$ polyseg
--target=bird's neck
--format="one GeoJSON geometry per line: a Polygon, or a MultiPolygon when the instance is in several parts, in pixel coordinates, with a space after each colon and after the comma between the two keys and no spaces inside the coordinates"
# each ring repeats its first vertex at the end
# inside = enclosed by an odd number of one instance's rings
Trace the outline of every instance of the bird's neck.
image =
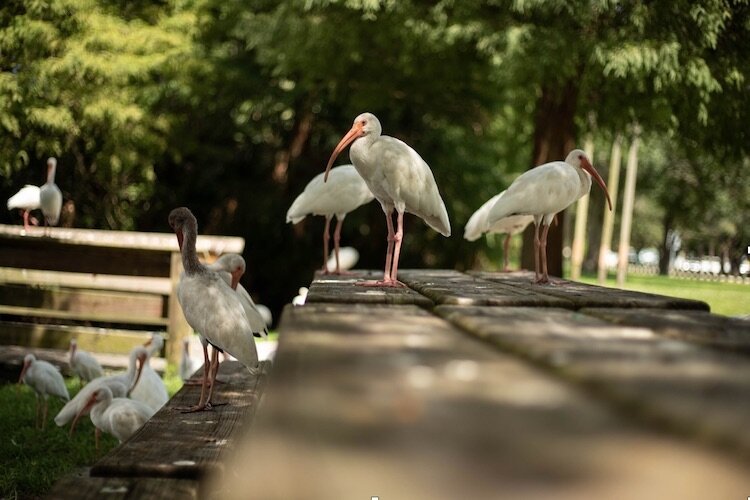
{"type": "Polygon", "coordinates": [[[365,168],[369,166],[371,162],[370,159],[370,148],[377,138],[370,135],[367,135],[354,141],[350,147],[350,159],[362,176],[361,168],[365,168]]]}
{"type": "Polygon", "coordinates": [[[47,183],[51,183],[50,184],[54,183],[56,171],[56,166],[54,165],[50,165],[49,167],[48,165],[47,179],[47,183]]]}
{"type": "Polygon", "coordinates": [[[592,180],[590,174],[581,168],[580,167],[575,169],[579,177],[580,181],[581,188],[579,197],[583,196],[589,193],[592,185],[592,180]]]}
{"type": "Polygon", "coordinates": [[[199,273],[205,268],[199,261],[196,248],[197,232],[197,228],[188,227],[183,234],[183,242],[181,252],[182,260],[186,275],[191,276],[199,273]]]}

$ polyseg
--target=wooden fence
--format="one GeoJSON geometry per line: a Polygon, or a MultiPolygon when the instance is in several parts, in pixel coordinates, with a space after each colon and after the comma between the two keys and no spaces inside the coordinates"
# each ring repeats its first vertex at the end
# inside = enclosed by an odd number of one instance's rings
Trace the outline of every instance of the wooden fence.
{"type": "MultiPolygon", "coordinates": [[[[169,361],[178,362],[180,353],[180,339],[190,333],[174,292],[182,267],[178,246],[174,234],[56,228],[32,228],[26,232],[21,226],[0,225],[0,344],[55,348],[67,348],[70,338],[77,338],[80,348],[97,352],[124,353],[155,331],[167,335],[166,352],[169,361]]],[[[208,256],[229,252],[242,253],[245,239],[236,237],[201,236],[197,240],[198,252],[208,256]]]]}

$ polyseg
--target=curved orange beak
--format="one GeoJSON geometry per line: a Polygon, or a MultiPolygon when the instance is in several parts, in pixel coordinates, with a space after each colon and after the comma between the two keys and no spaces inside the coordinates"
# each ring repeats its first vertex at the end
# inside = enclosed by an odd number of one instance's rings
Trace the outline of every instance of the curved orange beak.
{"type": "Polygon", "coordinates": [[[340,141],[334,150],[327,165],[324,177],[324,182],[326,182],[333,163],[339,154],[351,143],[358,138],[364,135],[363,126],[359,123],[355,123],[353,126],[340,141]]]}
{"type": "Polygon", "coordinates": [[[76,415],[72,423],[70,428],[69,435],[72,436],[77,423],[81,416],[87,414],[89,410],[93,407],[96,402],[96,391],[91,394],[85,405],[76,415]]]}
{"type": "Polygon", "coordinates": [[[136,376],[131,386],[126,393],[126,397],[130,397],[131,393],[137,385],[141,377],[144,366],[145,365],[146,357],[144,354],[140,354],[137,358],[138,363],[137,372],[136,376]]]}
{"type": "Polygon", "coordinates": [[[582,168],[588,172],[596,181],[603,190],[606,196],[610,211],[612,210],[612,203],[605,183],[597,171],[585,157],[582,160],[582,168]]]}

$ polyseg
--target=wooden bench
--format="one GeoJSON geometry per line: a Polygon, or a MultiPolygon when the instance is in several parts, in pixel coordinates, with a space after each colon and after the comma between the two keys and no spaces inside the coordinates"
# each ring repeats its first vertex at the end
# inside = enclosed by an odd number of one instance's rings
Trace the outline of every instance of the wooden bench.
{"type": "MultiPolygon", "coordinates": [[[[233,445],[238,434],[244,432],[251,423],[267,382],[268,371],[253,376],[240,362],[229,361],[221,363],[218,378],[225,382],[217,385],[213,401],[226,404],[207,412],[183,413],[178,409],[196,404],[200,394],[200,386],[185,386],[137,432],[129,440],[112,450],[93,465],[86,473],[67,476],[57,482],[47,496],[52,500],[87,500],[136,498],[140,500],[181,499],[206,498],[203,479],[209,475],[218,476],[223,472],[222,461],[233,445]]],[[[202,374],[202,367],[192,378],[199,378],[202,374]]]]}
{"type": "Polygon", "coordinates": [[[375,273],[365,272],[346,277],[317,277],[310,287],[307,306],[286,308],[280,321],[280,344],[266,398],[250,436],[226,464],[223,478],[207,488],[222,487],[222,498],[475,498],[746,498],[750,489],[750,362],[746,348],[750,339],[750,323],[710,314],[705,303],[557,281],[552,286],[534,286],[528,273],[503,274],[405,270],[398,275],[411,290],[363,289],[354,283],[375,273]]]}
{"type": "MultiPolygon", "coordinates": [[[[142,343],[151,332],[159,332],[167,335],[166,352],[168,360],[177,363],[181,352],[180,339],[190,333],[174,293],[174,288],[182,269],[179,251],[174,234],[56,228],[32,228],[26,232],[21,226],[0,225],[0,344],[48,348],[66,349],[71,338],[77,338],[80,348],[97,352],[126,353],[137,343],[142,343]]],[[[226,252],[241,253],[244,248],[244,239],[237,237],[199,236],[196,247],[200,253],[217,255],[226,252]]]]}

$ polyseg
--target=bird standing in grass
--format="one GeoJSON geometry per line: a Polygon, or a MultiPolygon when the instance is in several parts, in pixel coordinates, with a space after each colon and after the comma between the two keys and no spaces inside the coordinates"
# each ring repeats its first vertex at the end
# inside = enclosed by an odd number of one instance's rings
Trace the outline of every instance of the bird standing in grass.
{"type": "Polygon", "coordinates": [[[90,412],[90,419],[98,431],[107,433],[116,437],[120,443],[126,440],[139,429],[152,417],[153,411],[146,405],[139,401],[127,398],[115,398],[109,388],[105,386],[101,386],[92,392],[88,397],[84,405],[76,415],[71,425],[70,433],[72,434],[77,423],[81,416],[90,412]]]}
{"type": "Polygon", "coordinates": [[[87,352],[79,349],[75,339],[71,339],[70,344],[70,351],[69,364],[72,372],[79,377],[82,383],[87,383],[99,377],[103,377],[103,370],[100,364],[94,356],[87,352]]]}
{"type": "Polygon", "coordinates": [[[46,424],[48,409],[48,398],[50,395],[58,397],[64,401],[69,401],[70,397],[64,382],[64,380],[58,369],[48,362],[41,360],[37,360],[33,354],[30,353],[25,356],[22,370],[18,382],[22,382],[33,389],[36,395],[36,405],[35,426],[44,429],[46,424]],[[43,405],[39,402],[43,399],[43,405]],[[40,420],[40,409],[42,411],[40,420]]]}

